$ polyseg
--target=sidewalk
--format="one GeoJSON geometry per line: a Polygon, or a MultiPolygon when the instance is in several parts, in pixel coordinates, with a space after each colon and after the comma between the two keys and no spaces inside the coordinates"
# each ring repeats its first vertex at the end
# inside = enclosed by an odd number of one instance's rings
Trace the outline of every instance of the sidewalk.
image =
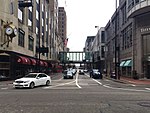
{"type": "Polygon", "coordinates": [[[13,82],[13,80],[9,80],[7,81],[0,81],[0,85],[6,85],[14,83],[13,82]]]}
{"type": "Polygon", "coordinates": [[[132,78],[124,77],[120,77],[120,80],[119,81],[127,83],[135,84],[140,85],[150,85],[150,79],[139,79],[137,80],[132,78]]]}

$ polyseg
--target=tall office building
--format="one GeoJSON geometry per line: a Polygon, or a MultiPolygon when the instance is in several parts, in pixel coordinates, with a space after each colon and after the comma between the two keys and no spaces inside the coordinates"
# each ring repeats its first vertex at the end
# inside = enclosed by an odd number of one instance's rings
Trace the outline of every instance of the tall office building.
{"type": "Polygon", "coordinates": [[[67,40],[68,42],[67,33],[67,19],[66,12],[64,8],[65,7],[59,7],[58,14],[58,28],[60,39],[59,46],[60,44],[60,51],[67,51],[67,40]]]}
{"type": "Polygon", "coordinates": [[[118,74],[125,76],[136,78],[150,78],[150,46],[147,45],[150,41],[150,14],[149,12],[150,0],[119,0],[119,5],[116,11],[113,15],[111,19],[107,24],[105,27],[106,41],[106,45],[108,49],[106,56],[106,60],[107,70],[108,74],[115,70],[114,68],[117,67],[118,74]],[[116,63],[115,61],[116,58],[116,63]]]}
{"type": "Polygon", "coordinates": [[[50,5],[51,19],[51,33],[50,48],[51,48],[50,53],[51,57],[53,60],[57,60],[58,58],[59,48],[58,47],[59,43],[58,42],[59,38],[58,27],[58,0],[50,0],[50,5]]]}
{"type": "Polygon", "coordinates": [[[41,48],[47,50],[47,47],[50,51],[51,49],[51,26],[52,26],[51,22],[53,21],[51,16],[50,3],[51,0],[29,0],[25,1],[13,0],[1,0],[0,3],[0,27],[1,25],[0,34],[0,74],[7,76],[11,78],[16,78],[20,76],[24,76],[27,73],[33,71],[42,71],[40,70],[46,71],[48,67],[48,63],[45,61],[52,59],[50,53],[39,53],[39,49],[41,52],[41,48]]]}

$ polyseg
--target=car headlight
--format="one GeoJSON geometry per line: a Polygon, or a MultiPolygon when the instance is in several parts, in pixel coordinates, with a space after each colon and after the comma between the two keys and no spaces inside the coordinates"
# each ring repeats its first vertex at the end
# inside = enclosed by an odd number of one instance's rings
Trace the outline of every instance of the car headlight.
{"type": "Polygon", "coordinates": [[[22,83],[27,83],[31,81],[25,81],[22,83]]]}

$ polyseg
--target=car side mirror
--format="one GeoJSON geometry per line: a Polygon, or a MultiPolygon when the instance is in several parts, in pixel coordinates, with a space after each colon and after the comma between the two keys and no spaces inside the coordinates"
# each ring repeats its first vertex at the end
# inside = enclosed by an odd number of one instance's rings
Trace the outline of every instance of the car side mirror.
{"type": "Polygon", "coordinates": [[[40,79],[40,77],[36,77],[36,79],[40,79]]]}

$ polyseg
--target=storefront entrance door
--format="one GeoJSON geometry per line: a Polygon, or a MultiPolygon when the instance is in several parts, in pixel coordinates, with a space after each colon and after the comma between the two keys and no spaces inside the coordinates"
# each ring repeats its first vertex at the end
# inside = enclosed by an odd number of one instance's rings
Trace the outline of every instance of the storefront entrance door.
{"type": "Polygon", "coordinates": [[[150,34],[145,34],[147,35],[143,35],[142,38],[142,42],[143,54],[143,58],[145,59],[142,59],[146,62],[142,62],[145,64],[142,66],[146,65],[145,66],[145,69],[144,68],[143,66],[143,69],[144,71],[145,70],[145,73],[146,75],[145,76],[150,79],[150,58],[149,60],[150,52],[150,45],[149,47],[150,41],[150,34]]]}

